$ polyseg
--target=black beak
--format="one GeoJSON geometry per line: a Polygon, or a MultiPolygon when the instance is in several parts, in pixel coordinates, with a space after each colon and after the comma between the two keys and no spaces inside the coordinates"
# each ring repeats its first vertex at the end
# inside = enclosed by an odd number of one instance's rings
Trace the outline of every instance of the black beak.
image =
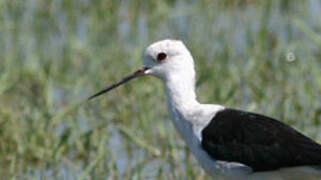
{"type": "Polygon", "coordinates": [[[88,100],[90,100],[105,93],[106,93],[111,90],[123,84],[128,81],[137,77],[145,75],[145,72],[150,68],[145,67],[141,69],[126,77],[122,80],[110,86],[108,86],[108,87],[93,95],[88,98],[88,100]]]}

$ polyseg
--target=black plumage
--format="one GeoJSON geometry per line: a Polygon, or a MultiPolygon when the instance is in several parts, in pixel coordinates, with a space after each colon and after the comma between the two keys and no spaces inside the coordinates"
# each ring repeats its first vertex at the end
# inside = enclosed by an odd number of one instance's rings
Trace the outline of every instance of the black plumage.
{"type": "Polygon", "coordinates": [[[252,168],[254,172],[275,170],[281,168],[308,165],[321,165],[321,145],[287,125],[279,121],[269,117],[253,113],[227,108],[216,114],[209,124],[202,130],[202,140],[201,144],[204,150],[214,159],[242,163],[252,168]]]}

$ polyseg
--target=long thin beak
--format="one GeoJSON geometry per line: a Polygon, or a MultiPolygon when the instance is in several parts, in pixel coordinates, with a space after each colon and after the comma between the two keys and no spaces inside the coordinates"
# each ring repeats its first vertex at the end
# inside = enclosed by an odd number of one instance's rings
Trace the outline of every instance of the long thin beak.
{"type": "Polygon", "coordinates": [[[89,97],[88,100],[90,100],[105,93],[106,93],[111,90],[127,82],[128,81],[137,77],[145,75],[146,74],[145,72],[150,68],[145,67],[143,68],[138,70],[132,74],[126,77],[122,80],[110,86],[89,97]]]}

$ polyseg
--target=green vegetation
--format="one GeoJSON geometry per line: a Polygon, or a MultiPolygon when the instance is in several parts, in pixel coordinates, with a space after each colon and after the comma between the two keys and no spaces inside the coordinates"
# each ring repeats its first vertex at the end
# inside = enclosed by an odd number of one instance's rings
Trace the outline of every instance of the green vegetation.
{"type": "Polygon", "coordinates": [[[151,42],[166,38],[182,39],[191,51],[196,61],[198,76],[197,84],[199,100],[206,103],[217,103],[232,107],[261,113],[274,117],[294,126],[317,141],[321,140],[321,4],[318,0],[300,1],[246,1],[228,0],[215,2],[210,0],[194,1],[172,0],[162,1],[70,0],[0,0],[0,177],[7,179],[78,179],[197,179],[209,178],[202,171],[169,120],[166,107],[166,98],[161,82],[151,77],[145,77],[135,80],[118,89],[90,102],[85,101],[88,96],[140,67],[144,48],[151,42]]]}

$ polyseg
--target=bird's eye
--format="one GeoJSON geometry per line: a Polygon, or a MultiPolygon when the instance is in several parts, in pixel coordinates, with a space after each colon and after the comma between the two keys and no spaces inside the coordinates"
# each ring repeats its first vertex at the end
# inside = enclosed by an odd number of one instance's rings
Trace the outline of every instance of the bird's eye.
{"type": "Polygon", "coordinates": [[[167,55],[164,53],[162,52],[158,54],[157,57],[157,61],[161,62],[162,61],[166,59],[167,55]]]}

